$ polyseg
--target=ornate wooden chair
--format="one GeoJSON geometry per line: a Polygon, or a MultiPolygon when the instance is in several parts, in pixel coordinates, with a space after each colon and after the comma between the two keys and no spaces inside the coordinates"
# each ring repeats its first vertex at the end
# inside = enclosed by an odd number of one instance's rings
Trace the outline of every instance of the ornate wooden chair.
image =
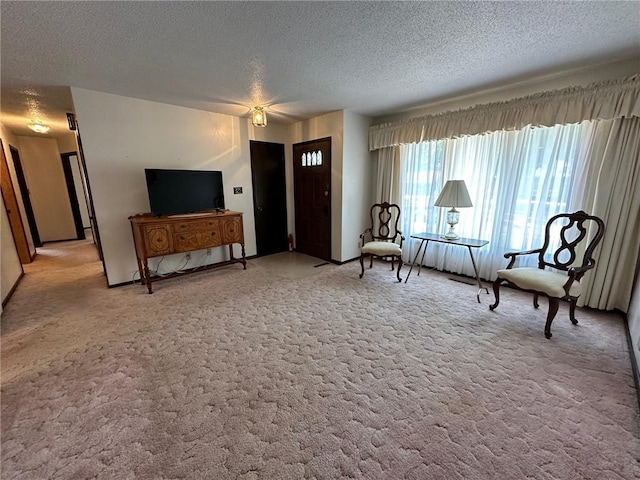
{"type": "Polygon", "coordinates": [[[370,256],[370,264],[369,268],[372,268],[373,262],[373,257],[384,258],[391,258],[391,269],[394,270],[394,264],[396,259],[398,261],[397,276],[399,283],[401,280],[400,275],[400,271],[402,264],[402,245],[404,237],[398,227],[400,215],[400,209],[398,205],[385,202],[372,205],[370,212],[371,227],[366,229],[360,236],[361,240],[361,253],[360,260],[361,270],[360,279],[364,274],[364,259],[370,256]]]}
{"type": "Polygon", "coordinates": [[[497,272],[498,278],[492,283],[496,302],[489,307],[492,311],[499,305],[499,289],[502,284],[506,284],[517,289],[533,293],[533,306],[539,308],[538,299],[539,295],[547,296],[549,303],[549,307],[544,332],[547,339],[552,337],[550,328],[558,310],[560,300],[568,300],[570,304],[570,320],[575,326],[578,322],[575,316],[576,301],[582,292],[581,279],[588,270],[593,268],[596,262],[592,256],[594,251],[604,234],[605,226],[603,221],[582,211],[572,213],[564,213],[556,215],[547,222],[543,247],[534,250],[505,253],[504,257],[511,260],[506,268],[497,272]],[[519,255],[538,254],[538,268],[523,267],[513,268],[519,255]],[[588,228],[591,224],[595,225],[593,235],[588,239],[588,228]],[[559,234],[560,246],[554,250],[553,245],[559,234]],[[546,266],[556,271],[545,270],[546,266]]]}

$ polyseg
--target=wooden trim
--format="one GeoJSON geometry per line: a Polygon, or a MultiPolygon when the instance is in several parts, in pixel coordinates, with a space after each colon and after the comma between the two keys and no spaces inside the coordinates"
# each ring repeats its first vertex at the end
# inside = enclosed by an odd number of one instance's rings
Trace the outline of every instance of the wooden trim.
{"type": "Polygon", "coordinates": [[[11,178],[2,140],[0,138],[1,164],[0,178],[1,180],[1,191],[5,207],[9,221],[16,248],[21,264],[27,264],[31,262],[31,253],[29,249],[28,243],[13,184],[12,178],[11,178]]]}

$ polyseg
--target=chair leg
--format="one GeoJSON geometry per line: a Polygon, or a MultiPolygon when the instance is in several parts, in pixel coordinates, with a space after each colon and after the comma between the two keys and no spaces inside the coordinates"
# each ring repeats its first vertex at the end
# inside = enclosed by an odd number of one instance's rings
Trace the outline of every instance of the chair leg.
{"type": "Polygon", "coordinates": [[[398,257],[398,263],[397,274],[398,282],[401,282],[400,271],[403,264],[402,258],[400,257],[398,257]]]}
{"type": "Polygon", "coordinates": [[[572,298],[571,300],[570,298],[570,319],[573,325],[577,325],[578,321],[575,317],[575,312],[577,300],[572,298]]]}
{"type": "Polygon", "coordinates": [[[396,257],[392,257],[391,260],[391,269],[393,272],[394,268],[394,258],[396,257]]]}
{"type": "Polygon", "coordinates": [[[373,264],[373,255],[371,255],[370,258],[370,264],[369,268],[371,269],[373,264]]]}
{"type": "Polygon", "coordinates": [[[364,261],[364,255],[361,254],[360,258],[361,272],[359,276],[359,278],[362,278],[364,274],[364,264],[363,259],[364,261]]]}
{"type": "Polygon", "coordinates": [[[502,279],[498,278],[493,282],[493,289],[495,298],[495,302],[491,305],[488,307],[493,311],[499,304],[500,298],[499,289],[502,282],[502,279]]]}
{"type": "Polygon", "coordinates": [[[533,305],[535,309],[539,308],[538,298],[538,294],[536,292],[533,297],[533,305]]]}
{"type": "Polygon", "coordinates": [[[550,339],[552,336],[550,329],[552,323],[557,313],[559,306],[559,299],[551,297],[547,300],[549,300],[549,308],[546,322],[544,331],[546,339],[550,339]]]}

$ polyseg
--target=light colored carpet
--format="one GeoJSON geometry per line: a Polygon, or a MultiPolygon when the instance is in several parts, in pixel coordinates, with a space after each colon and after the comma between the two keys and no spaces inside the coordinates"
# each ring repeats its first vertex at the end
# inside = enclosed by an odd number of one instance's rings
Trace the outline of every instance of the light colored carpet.
{"type": "Polygon", "coordinates": [[[106,289],[95,254],[87,241],[53,245],[31,267],[2,315],[2,479],[171,478],[204,479],[632,479],[640,476],[638,406],[622,322],[619,316],[578,309],[579,326],[572,326],[564,304],[553,326],[551,341],[543,337],[546,301],[535,311],[528,295],[506,289],[496,312],[488,311],[491,295],[476,303],[474,287],[447,280],[447,276],[427,271],[399,285],[387,267],[378,263],[359,280],[359,264],[352,263],[293,280],[251,260],[245,272],[238,265],[156,283],[152,296],[140,285],[106,289]]]}

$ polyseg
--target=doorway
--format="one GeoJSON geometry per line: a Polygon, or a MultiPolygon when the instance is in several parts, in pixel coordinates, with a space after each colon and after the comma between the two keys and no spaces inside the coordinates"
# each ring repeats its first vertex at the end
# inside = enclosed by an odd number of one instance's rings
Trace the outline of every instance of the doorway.
{"type": "Polygon", "coordinates": [[[296,248],[299,252],[331,262],[331,137],[295,144],[293,146],[294,182],[296,240],[296,248]]]}
{"type": "Polygon", "coordinates": [[[288,246],[285,163],[284,148],[283,144],[256,141],[250,141],[251,170],[252,176],[257,256],[263,256],[286,251],[288,246]]]}
{"type": "Polygon", "coordinates": [[[30,197],[30,192],[27,185],[25,176],[20,157],[19,152],[16,148],[10,145],[10,151],[16,173],[16,175],[24,206],[28,224],[31,232],[33,243],[35,247],[42,247],[42,243],[40,238],[34,213],[30,197]]]}
{"type": "Polygon", "coordinates": [[[77,187],[74,178],[72,167],[72,160],[77,163],[77,153],[74,152],[61,154],[62,165],[73,217],[74,221],[77,239],[82,240],[86,239],[84,228],[83,218],[81,213],[77,187]]]}

